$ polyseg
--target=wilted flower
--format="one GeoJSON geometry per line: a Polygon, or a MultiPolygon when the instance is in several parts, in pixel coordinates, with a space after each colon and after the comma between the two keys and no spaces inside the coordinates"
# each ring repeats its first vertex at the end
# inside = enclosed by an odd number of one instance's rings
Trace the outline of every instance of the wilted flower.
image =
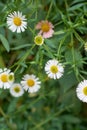
{"type": "Polygon", "coordinates": [[[53,36],[54,30],[53,29],[54,27],[51,22],[46,21],[48,20],[44,21],[44,20],[40,22],[36,25],[36,29],[39,30],[40,30],[39,35],[42,35],[44,39],[45,38],[49,38],[53,36]]]}

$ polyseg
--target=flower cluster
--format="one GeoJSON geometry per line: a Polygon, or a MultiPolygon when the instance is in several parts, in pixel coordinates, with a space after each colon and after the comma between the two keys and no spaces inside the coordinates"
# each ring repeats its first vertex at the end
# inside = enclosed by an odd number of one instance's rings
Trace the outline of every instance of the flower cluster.
{"type": "Polygon", "coordinates": [[[40,30],[40,31],[36,37],[34,39],[35,44],[38,45],[42,45],[44,43],[44,39],[52,37],[54,32],[53,27],[54,29],[54,27],[51,22],[49,22],[46,20],[47,21],[43,20],[36,25],[36,30],[40,30]]]}
{"type": "Polygon", "coordinates": [[[12,71],[6,68],[3,69],[0,69],[0,88],[5,88],[3,89],[11,88],[9,87],[13,84],[14,80],[14,74],[15,73],[11,72],[12,71]]]}
{"type": "MultiPolygon", "coordinates": [[[[14,83],[14,73],[10,70],[6,68],[4,70],[0,69],[0,88],[9,89],[10,89],[10,94],[11,92],[12,96],[17,97],[22,96],[24,92],[24,90],[30,92],[28,93],[33,93],[38,91],[40,88],[41,83],[38,78],[34,75],[33,74],[31,75],[27,74],[23,77],[21,82],[19,83],[14,83]]],[[[23,13],[18,11],[18,12],[15,11],[11,13],[7,16],[7,25],[9,29],[13,32],[15,32],[20,33],[25,31],[26,28],[27,30],[27,20],[24,14],[23,16],[22,14],[23,13]]],[[[49,38],[53,36],[54,32],[54,27],[52,23],[46,20],[43,20],[38,23],[37,24],[35,27],[36,30],[39,30],[39,32],[34,38],[34,43],[39,46],[43,45],[46,38],[49,38]]],[[[55,59],[48,60],[45,66],[45,71],[49,78],[54,79],[54,80],[57,79],[61,78],[64,72],[64,69],[62,63],[59,63],[59,61],[55,59]]],[[[79,84],[76,90],[77,96],[78,98],[84,102],[87,102],[87,80],[85,80],[80,83],[79,84]]],[[[84,48],[87,52],[87,43],[85,43],[84,48]]]]}
{"type": "MultiPolygon", "coordinates": [[[[40,89],[41,85],[41,80],[40,82],[39,78],[32,74],[30,75],[28,74],[24,75],[20,83],[16,83],[15,81],[14,74],[10,69],[4,68],[6,69],[0,69],[0,88],[9,89],[10,89],[10,92],[12,96],[17,97],[22,96],[24,93],[24,91],[28,91],[30,93],[34,93],[38,91],[40,89]]],[[[61,63],[60,63],[55,59],[51,59],[53,60],[50,60],[46,63],[45,68],[46,74],[47,74],[49,78],[58,79],[63,75],[64,71],[64,69],[61,63]]]]}
{"type": "MultiPolygon", "coordinates": [[[[9,29],[13,32],[18,32],[16,33],[24,32],[27,27],[27,21],[26,23],[27,18],[26,20],[25,15],[22,15],[22,12],[17,11],[19,12],[17,12],[15,11],[11,13],[7,16],[7,24],[9,29]]],[[[44,39],[45,38],[49,38],[52,37],[52,36],[54,32],[53,27],[54,29],[54,27],[51,22],[46,21],[48,20],[44,21],[44,20],[40,22],[36,25],[36,29],[41,31],[39,33],[38,35],[42,35],[44,39]]]]}
{"type": "MultiPolygon", "coordinates": [[[[15,32],[19,33],[24,32],[27,27],[27,20],[24,14],[23,16],[21,11],[20,13],[19,11],[17,12],[15,11],[11,13],[7,16],[7,25],[9,29],[13,32],[15,32]]],[[[48,20],[43,20],[36,25],[36,30],[40,30],[40,31],[37,36],[35,36],[34,40],[35,44],[41,46],[44,42],[44,38],[49,38],[53,36],[54,30],[53,29],[54,27],[52,23],[47,21],[48,20]]]]}
{"type": "MultiPolygon", "coordinates": [[[[14,80],[11,81],[7,80],[6,74],[8,74],[8,72],[10,76],[8,76],[13,78],[11,79],[14,79],[11,75],[12,75],[14,74],[9,72],[7,68],[5,73],[4,71],[5,74],[1,73],[3,74],[1,80],[2,78],[1,89],[3,85],[5,89],[6,88],[10,88],[10,92],[13,96],[18,97],[18,96],[22,96],[24,92],[24,90],[30,92],[28,93],[33,93],[38,91],[40,89],[40,85],[41,83],[38,78],[35,75],[31,74],[33,75],[25,74],[20,83],[14,83],[13,84],[14,80]],[[6,85],[7,83],[7,87],[6,85]]],[[[24,14],[23,16],[22,14],[23,13],[18,11],[18,12],[15,11],[11,13],[7,16],[7,25],[9,29],[13,32],[15,32],[19,33],[24,32],[27,27],[27,20],[24,14]]],[[[37,23],[36,27],[35,28],[36,30],[40,30],[40,32],[35,36],[34,41],[35,44],[40,46],[43,45],[44,41],[45,38],[49,38],[53,36],[54,31],[53,29],[54,27],[52,23],[47,21],[48,20],[42,20],[41,22],[37,23]]],[[[45,66],[45,71],[49,78],[58,79],[63,75],[64,69],[61,63],[55,59],[54,59],[47,61],[47,62],[45,66]]]]}
{"type": "Polygon", "coordinates": [[[41,81],[40,83],[39,79],[40,78],[38,78],[34,75],[30,75],[28,74],[24,75],[23,80],[22,79],[21,83],[15,83],[14,73],[10,71],[12,70],[5,68],[4,69],[0,69],[0,88],[9,89],[12,96],[17,97],[22,96],[24,92],[24,90],[29,92],[32,93],[37,92],[40,88],[41,81]]]}

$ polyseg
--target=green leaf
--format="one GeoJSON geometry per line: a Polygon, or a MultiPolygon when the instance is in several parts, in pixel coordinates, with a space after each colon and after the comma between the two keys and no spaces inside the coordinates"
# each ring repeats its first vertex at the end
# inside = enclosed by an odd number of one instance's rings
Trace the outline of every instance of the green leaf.
{"type": "Polygon", "coordinates": [[[21,49],[32,46],[29,44],[23,44],[25,45],[20,45],[11,49],[12,50],[17,50],[21,49]]]}
{"type": "MultiPolygon", "coordinates": [[[[78,9],[83,6],[84,6],[84,3],[79,4],[81,3],[77,4],[67,9],[69,11],[77,10],[78,9]]],[[[87,4],[86,2],[85,4],[87,4]]]]}
{"type": "Polygon", "coordinates": [[[82,67],[83,65],[83,61],[82,56],[80,52],[81,51],[75,50],[74,49],[74,53],[73,55],[70,49],[69,51],[66,52],[65,55],[66,62],[70,62],[70,64],[74,64],[78,67],[82,67]],[[74,54],[74,59],[73,60],[73,56],[74,54]]]}
{"type": "Polygon", "coordinates": [[[9,44],[6,38],[1,34],[0,35],[0,39],[3,45],[7,51],[8,53],[10,49],[10,48],[9,44]]]}
{"type": "Polygon", "coordinates": [[[13,99],[12,102],[11,101],[9,105],[8,106],[8,110],[7,108],[8,113],[9,113],[13,112],[16,108],[16,103],[17,105],[18,97],[17,99],[13,99]]]}
{"type": "Polygon", "coordinates": [[[72,115],[67,115],[69,114],[65,115],[64,115],[59,118],[63,119],[61,120],[68,123],[74,123],[72,124],[80,123],[80,119],[79,118],[72,115]]]}
{"type": "Polygon", "coordinates": [[[74,72],[73,72],[69,74],[68,75],[69,67],[68,65],[65,69],[65,72],[63,76],[61,76],[63,77],[59,79],[59,81],[61,88],[62,92],[64,92],[64,93],[68,91],[70,89],[76,84],[77,84],[77,82],[74,72]],[[67,81],[68,81],[68,82],[67,83],[67,81]]]}

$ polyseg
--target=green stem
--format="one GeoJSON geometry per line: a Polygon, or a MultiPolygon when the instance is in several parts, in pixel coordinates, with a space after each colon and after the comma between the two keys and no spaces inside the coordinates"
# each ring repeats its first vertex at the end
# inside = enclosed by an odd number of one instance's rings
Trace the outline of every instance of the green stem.
{"type": "Polygon", "coordinates": [[[49,48],[45,43],[44,46],[43,44],[44,48],[48,53],[51,57],[52,58],[54,58],[53,54],[52,54],[50,49],[49,48]]]}
{"type": "Polygon", "coordinates": [[[33,36],[35,32],[33,31],[31,27],[28,26],[28,28],[31,32],[33,34],[33,36]]]}
{"type": "Polygon", "coordinates": [[[13,113],[10,113],[10,117],[11,116],[13,115],[13,116],[21,112],[27,111],[25,110],[29,108],[36,103],[41,99],[44,97],[41,96],[39,97],[34,101],[31,103],[31,102],[22,106],[20,106],[18,110],[13,113]]]}
{"type": "Polygon", "coordinates": [[[20,58],[20,62],[23,62],[28,56],[32,50],[35,46],[35,43],[30,49],[30,50],[25,53],[25,54],[22,58],[21,60],[20,58]]]}
{"type": "Polygon", "coordinates": [[[0,106],[0,112],[5,119],[7,119],[7,116],[4,112],[0,106]]]}
{"type": "Polygon", "coordinates": [[[73,104],[69,105],[69,106],[64,108],[57,112],[53,115],[52,115],[48,118],[42,121],[40,121],[42,122],[38,124],[33,128],[32,129],[32,130],[36,130],[36,129],[41,127],[41,126],[45,124],[57,116],[57,117],[61,114],[66,110],[72,107],[73,104]]]}
{"type": "Polygon", "coordinates": [[[72,31],[74,32],[76,39],[77,37],[78,41],[82,43],[81,47],[80,48],[85,44],[85,42],[75,30],[72,31]]]}
{"type": "Polygon", "coordinates": [[[60,59],[60,56],[61,48],[66,38],[69,34],[68,32],[65,36],[60,42],[57,52],[58,59],[60,59]]]}
{"type": "Polygon", "coordinates": [[[67,10],[69,7],[67,1],[68,0],[64,0],[66,8],[67,16],[69,21],[71,22],[71,20],[69,16],[69,12],[68,14],[67,10]]]}
{"type": "Polygon", "coordinates": [[[73,39],[73,34],[71,32],[71,38],[72,50],[73,63],[73,66],[74,70],[77,80],[80,81],[78,75],[78,69],[76,65],[75,56],[74,48],[73,39]]]}
{"type": "Polygon", "coordinates": [[[30,50],[26,52],[24,56],[17,62],[12,66],[12,68],[17,65],[18,65],[15,70],[14,72],[16,72],[20,66],[22,62],[26,59],[32,50],[35,46],[35,43],[30,49],[30,50]]]}
{"type": "Polygon", "coordinates": [[[13,128],[13,124],[11,124],[8,120],[9,116],[5,114],[2,108],[0,106],[0,112],[4,118],[8,127],[11,129],[9,130],[15,130],[15,128],[13,128]]]}
{"type": "Polygon", "coordinates": [[[48,18],[52,7],[52,3],[53,3],[51,0],[50,6],[46,17],[46,21],[48,18]]]}

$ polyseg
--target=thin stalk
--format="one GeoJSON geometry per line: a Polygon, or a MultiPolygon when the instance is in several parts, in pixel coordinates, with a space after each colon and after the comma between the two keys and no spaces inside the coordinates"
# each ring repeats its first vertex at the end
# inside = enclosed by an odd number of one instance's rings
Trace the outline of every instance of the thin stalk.
{"type": "Polygon", "coordinates": [[[32,28],[28,26],[28,28],[31,32],[34,36],[34,34],[35,33],[32,28]]]}
{"type": "Polygon", "coordinates": [[[60,59],[60,56],[61,48],[66,38],[69,34],[68,32],[60,42],[57,52],[58,59],[60,59]]]}
{"type": "Polygon", "coordinates": [[[73,104],[69,105],[69,106],[64,108],[57,112],[53,115],[52,115],[48,118],[42,121],[33,128],[32,129],[32,130],[36,130],[36,129],[41,127],[43,125],[47,123],[57,116],[58,117],[60,115],[66,110],[72,107],[73,104]]]}
{"type": "Polygon", "coordinates": [[[36,103],[41,99],[44,97],[41,96],[39,97],[34,101],[31,103],[31,102],[19,107],[19,109],[16,109],[18,110],[13,113],[10,113],[10,116],[13,116],[21,112],[27,111],[25,110],[29,108],[36,103]]]}
{"type": "Polygon", "coordinates": [[[72,50],[73,63],[73,65],[74,71],[76,75],[77,80],[80,81],[78,75],[78,69],[76,65],[75,56],[74,49],[73,38],[73,34],[71,32],[71,38],[72,50]]]}
{"type": "Polygon", "coordinates": [[[12,68],[17,65],[18,65],[15,70],[14,72],[16,72],[20,66],[22,62],[26,59],[32,50],[35,46],[35,43],[30,49],[30,50],[26,52],[24,56],[17,62],[12,66],[12,68]]]}
{"type": "Polygon", "coordinates": [[[11,124],[8,120],[9,116],[8,118],[8,115],[6,115],[1,107],[0,108],[0,112],[1,114],[4,118],[8,127],[11,129],[9,130],[15,130],[15,128],[13,128],[13,124],[11,124]]]}
{"type": "Polygon", "coordinates": [[[85,42],[75,30],[72,31],[74,32],[76,39],[77,37],[78,41],[82,43],[82,45],[78,48],[80,49],[85,43],[85,42]]]}
{"type": "Polygon", "coordinates": [[[48,12],[46,16],[46,21],[48,19],[52,6],[53,2],[51,1],[48,12]]]}
{"type": "Polygon", "coordinates": [[[48,53],[51,57],[51,58],[55,58],[54,57],[48,46],[46,44],[42,45],[44,46],[44,48],[48,53]]]}

